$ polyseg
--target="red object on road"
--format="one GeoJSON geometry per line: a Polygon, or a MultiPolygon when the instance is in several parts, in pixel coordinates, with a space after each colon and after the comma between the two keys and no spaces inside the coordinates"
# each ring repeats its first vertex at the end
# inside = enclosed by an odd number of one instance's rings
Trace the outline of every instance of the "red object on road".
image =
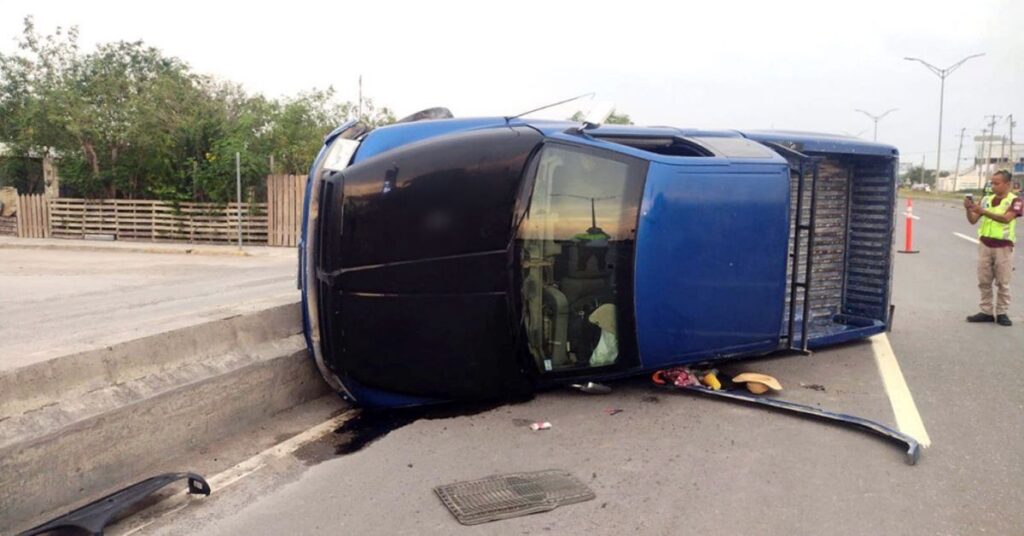
{"type": "Polygon", "coordinates": [[[899,253],[919,253],[919,250],[914,250],[912,246],[913,238],[913,220],[920,219],[913,214],[913,208],[912,199],[908,197],[906,212],[904,213],[906,217],[905,222],[905,248],[902,250],[898,250],[899,253]]]}

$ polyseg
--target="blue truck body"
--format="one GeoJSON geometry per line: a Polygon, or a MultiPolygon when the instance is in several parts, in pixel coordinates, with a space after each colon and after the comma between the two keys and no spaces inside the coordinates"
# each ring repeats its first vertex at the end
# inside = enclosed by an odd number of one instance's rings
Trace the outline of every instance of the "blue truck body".
{"type": "Polygon", "coordinates": [[[840,136],[784,131],[726,131],[609,125],[588,128],[575,122],[498,118],[423,120],[372,129],[350,122],[330,134],[308,177],[299,257],[299,275],[307,344],[327,382],[346,397],[361,405],[394,407],[505,395],[564,383],[625,377],[670,366],[736,359],[789,350],[808,350],[867,337],[885,331],[891,319],[890,291],[897,155],[895,147],[840,136]]]}

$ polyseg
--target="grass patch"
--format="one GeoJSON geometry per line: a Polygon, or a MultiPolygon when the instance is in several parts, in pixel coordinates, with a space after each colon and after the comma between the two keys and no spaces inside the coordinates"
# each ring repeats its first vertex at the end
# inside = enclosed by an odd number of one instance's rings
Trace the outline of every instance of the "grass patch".
{"type": "Polygon", "coordinates": [[[907,188],[900,188],[897,193],[899,198],[908,198],[928,200],[962,200],[967,193],[972,193],[977,201],[985,194],[980,190],[969,190],[954,192],[944,192],[934,191],[930,192],[920,191],[913,191],[907,188]]]}

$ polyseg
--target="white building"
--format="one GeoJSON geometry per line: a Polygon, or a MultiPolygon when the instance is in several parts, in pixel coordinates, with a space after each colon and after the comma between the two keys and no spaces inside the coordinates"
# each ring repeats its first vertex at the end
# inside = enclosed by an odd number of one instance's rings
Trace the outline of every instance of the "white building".
{"type": "Polygon", "coordinates": [[[938,180],[936,186],[938,190],[943,191],[975,190],[983,188],[984,184],[988,177],[988,174],[978,166],[972,166],[969,168],[960,170],[958,175],[951,174],[938,180]]]}
{"type": "Polygon", "coordinates": [[[1015,182],[1020,182],[1024,177],[1024,167],[1024,143],[1013,140],[1013,144],[1007,136],[993,135],[974,136],[975,148],[973,164],[965,169],[960,169],[955,177],[953,172],[947,177],[939,179],[937,186],[938,190],[947,191],[974,189],[982,189],[992,173],[1001,168],[1007,168],[1014,172],[1015,182]]]}
{"type": "Polygon", "coordinates": [[[1010,139],[1005,136],[986,135],[986,136],[975,136],[975,164],[981,166],[986,173],[990,173],[1000,168],[1008,168],[1012,170],[1016,166],[1024,165],[1024,143],[1014,140],[1012,144],[1010,139]]]}

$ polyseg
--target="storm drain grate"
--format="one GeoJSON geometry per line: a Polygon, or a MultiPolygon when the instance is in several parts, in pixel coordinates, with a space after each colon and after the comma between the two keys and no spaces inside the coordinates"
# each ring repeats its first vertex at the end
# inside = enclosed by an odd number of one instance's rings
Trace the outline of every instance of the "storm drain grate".
{"type": "Polygon", "coordinates": [[[595,494],[572,474],[561,470],[546,470],[544,471],[496,475],[477,480],[439,486],[433,489],[444,504],[461,524],[472,525],[552,510],[560,506],[595,499],[595,494]]]}

